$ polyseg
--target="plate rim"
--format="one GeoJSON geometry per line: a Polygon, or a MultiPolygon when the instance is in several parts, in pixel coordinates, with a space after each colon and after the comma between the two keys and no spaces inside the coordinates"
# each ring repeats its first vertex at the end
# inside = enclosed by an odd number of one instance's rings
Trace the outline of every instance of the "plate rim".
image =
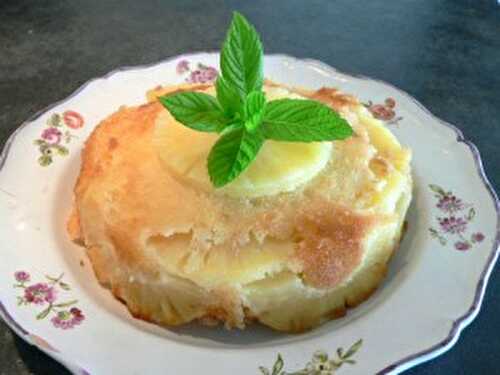
{"type": "MultiPolygon", "coordinates": [[[[319,68],[331,74],[339,74],[365,81],[373,82],[396,91],[411,102],[440,125],[453,130],[456,136],[456,142],[465,144],[472,155],[477,172],[492,201],[496,214],[496,235],[485,265],[481,272],[475,288],[474,299],[465,313],[453,320],[452,326],[446,337],[429,347],[395,361],[377,372],[379,374],[397,373],[409,368],[428,361],[444,353],[453,347],[462,332],[477,316],[481,308],[489,278],[500,252],[500,201],[486,174],[478,148],[473,142],[465,138],[462,131],[456,126],[436,116],[419,101],[407,92],[385,81],[359,74],[347,73],[319,60],[310,58],[300,58],[286,54],[276,53],[278,54],[266,54],[265,57],[290,60],[319,68]]],[[[10,135],[5,142],[0,155],[0,174],[7,161],[12,144],[22,130],[40,117],[54,108],[74,98],[94,82],[101,80],[105,80],[118,73],[136,70],[142,70],[178,60],[191,58],[202,54],[219,55],[218,51],[196,51],[173,56],[147,64],[120,66],[99,77],[92,78],[81,85],[69,95],[37,111],[20,124],[10,135]]],[[[70,372],[85,375],[90,375],[83,367],[74,364],[53,352],[31,342],[30,333],[14,320],[0,299],[0,318],[20,337],[30,345],[34,345],[39,349],[67,368],[70,372]]]]}

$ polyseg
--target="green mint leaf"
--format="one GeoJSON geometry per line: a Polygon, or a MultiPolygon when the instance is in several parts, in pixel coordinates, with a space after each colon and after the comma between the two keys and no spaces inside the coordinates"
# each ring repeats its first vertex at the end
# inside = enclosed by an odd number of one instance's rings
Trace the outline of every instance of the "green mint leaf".
{"type": "Polygon", "coordinates": [[[266,101],[265,94],[260,91],[252,91],[247,97],[244,108],[244,115],[245,121],[244,126],[249,132],[253,132],[261,123],[265,111],[266,101]]]}
{"type": "Polygon", "coordinates": [[[311,142],[337,140],[345,139],[353,134],[351,126],[333,110],[324,104],[312,100],[290,99],[279,99],[267,103],[261,130],[265,138],[279,141],[298,142],[311,142]]]}
{"type": "Polygon", "coordinates": [[[208,157],[208,161],[207,165],[210,178],[215,187],[221,187],[229,183],[241,174],[255,158],[264,141],[258,131],[251,134],[245,130],[245,128],[240,126],[224,132],[212,148],[208,157]]]}
{"type": "MultiPolygon", "coordinates": [[[[224,80],[238,96],[240,103],[244,103],[247,95],[253,91],[261,91],[263,83],[263,48],[258,34],[253,26],[238,12],[234,12],[233,18],[221,51],[220,64],[221,72],[224,80]]],[[[221,101],[221,105],[225,107],[226,103],[221,101]]]]}
{"type": "Polygon", "coordinates": [[[195,130],[206,132],[220,132],[230,120],[225,116],[216,99],[208,94],[196,92],[184,92],[166,96],[159,97],[159,100],[164,107],[167,108],[174,118],[179,122],[186,126],[195,130]]]}
{"type": "Polygon", "coordinates": [[[243,103],[238,93],[235,88],[231,85],[221,76],[218,76],[216,83],[216,91],[217,99],[223,109],[225,114],[230,117],[234,116],[241,111],[243,103]]]}

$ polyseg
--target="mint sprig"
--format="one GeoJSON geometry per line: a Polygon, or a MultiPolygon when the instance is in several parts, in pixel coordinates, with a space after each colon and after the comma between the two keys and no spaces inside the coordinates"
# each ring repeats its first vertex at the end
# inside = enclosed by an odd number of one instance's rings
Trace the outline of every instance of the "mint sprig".
{"type": "Polygon", "coordinates": [[[216,82],[216,98],[206,94],[197,92],[182,92],[158,98],[177,121],[190,128],[199,131],[221,133],[220,137],[210,152],[207,161],[208,172],[213,185],[218,188],[230,183],[246,169],[256,157],[265,140],[293,142],[320,142],[346,139],[353,134],[350,124],[328,106],[314,100],[280,99],[267,102],[263,90],[263,50],[260,38],[254,27],[239,13],[235,12],[221,51],[220,62],[221,73],[216,82]]]}

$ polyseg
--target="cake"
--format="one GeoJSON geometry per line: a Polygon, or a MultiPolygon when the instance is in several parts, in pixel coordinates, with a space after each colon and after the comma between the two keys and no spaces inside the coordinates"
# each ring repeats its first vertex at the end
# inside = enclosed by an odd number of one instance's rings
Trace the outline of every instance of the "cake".
{"type": "Polygon", "coordinates": [[[308,143],[266,142],[254,163],[233,182],[220,189],[213,188],[206,170],[206,157],[217,136],[212,133],[202,133],[182,126],[157,100],[159,96],[190,91],[216,93],[212,84],[188,84],[160,87],[147,92],[148,103],[134,107],[123,107],[100,123],[86,142],[82,155],[81,169],[75,188],[74,209],[67,224],[71,239],[84,246],[99,282],[111,290],[114,296],[124,302],[134,317],[167,326],[175,326],[195,321],[209,325],[221,322],[227,327],[243,328],[251,322],[259,322],[276,330],[290,332],[302,332],[345,314],[347,309],[358,305],[371,295],[384,278],[389,260],[400,243],[405,217],[412,195],[411,152],[402,146],[384,123],[378,120],[354,97],[332,88],[313,90],[290,87],[266,81],[263,89],[268,98],[306,98],[324,103],[348,121],[354,132],[352,137],[339,141],[308,143]]]}

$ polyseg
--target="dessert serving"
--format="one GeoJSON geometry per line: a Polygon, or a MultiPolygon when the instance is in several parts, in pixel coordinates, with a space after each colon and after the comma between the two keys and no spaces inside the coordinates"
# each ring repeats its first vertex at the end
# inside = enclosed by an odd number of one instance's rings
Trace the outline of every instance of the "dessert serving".
{"type": "Polygon", "coordinates": [[[261,41],[254,29],[239,13],[235,15],[221,52],[221,73],[215,84],[187,84],[154,88],[147,93],[147,103],[136,107],[123,107],[100,123],[88,139],[82,154],[82,165],[75,189],[74,210],[68,222],[68,231],[72,239],[85,246],[97,278],[119,299],[123,301],[134,316],[163,325],[178,325],[197,320],[204,324],[224,323],[228,327],[244,328],[250,322],[257,321],[279,331],[302,332],[343,314],[369,297],[384,278],[388,261],[399,244],[412,192],[409,150],[401,146],[393,134],[354,97],[332,88],[309,89],[287,86],[264,79],[261,41]]]}

